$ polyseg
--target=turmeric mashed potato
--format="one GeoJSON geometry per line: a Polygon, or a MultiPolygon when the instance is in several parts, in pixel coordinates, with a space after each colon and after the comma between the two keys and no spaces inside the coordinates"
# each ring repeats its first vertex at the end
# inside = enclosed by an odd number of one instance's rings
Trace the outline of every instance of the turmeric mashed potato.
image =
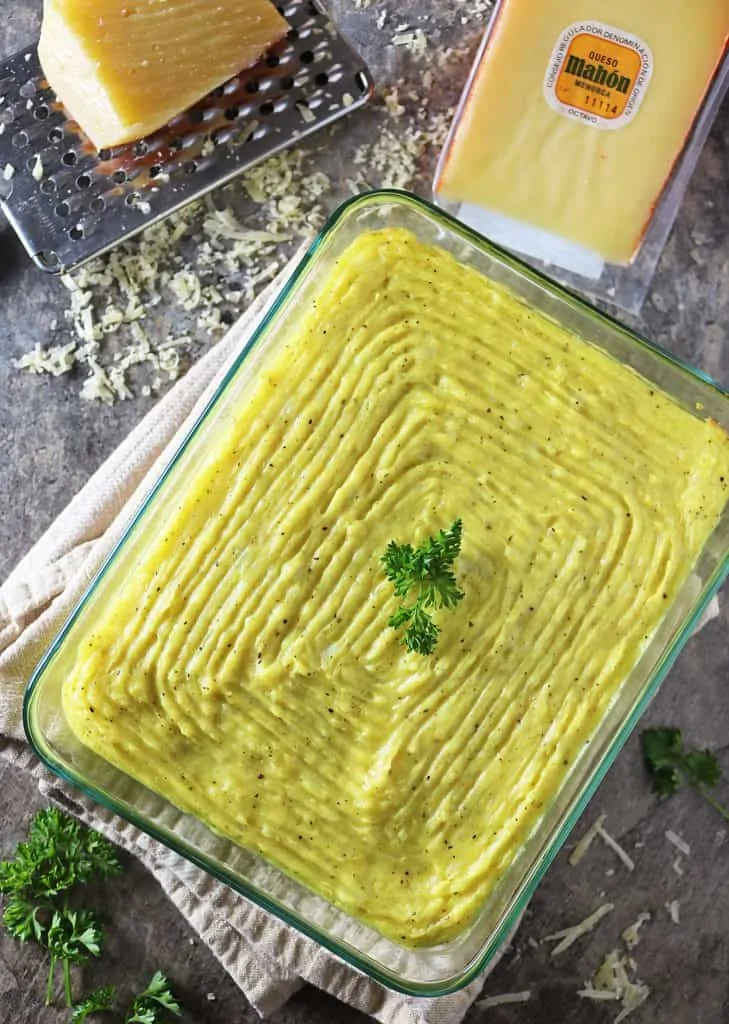
{"type": "Polygon", "coordinates": [[[729,477],[729,443],[721,429],[688,413],[642,378],[528,306],[507,290],[399,228],[363,234],[340,258],[305,317],[266,354],[231,416],[212,431],[205,464],[187,480],[171,513],[144,518],[147,539],[121,590],[86,633],[62,695],[68,722],[84,744],[210,827],[268,859],[345,911],[407,946],[436,945],[462,932],[489,897],[559,790],[685,580],[724,507],[729,477]],[[463,519],[463,545],[454,569],[465,599],[435,617],[443,630],[433,656],[409,653],[387,621],[398,604],[380,559],[390,539],[418,544],[459,517],[463,519]]]}

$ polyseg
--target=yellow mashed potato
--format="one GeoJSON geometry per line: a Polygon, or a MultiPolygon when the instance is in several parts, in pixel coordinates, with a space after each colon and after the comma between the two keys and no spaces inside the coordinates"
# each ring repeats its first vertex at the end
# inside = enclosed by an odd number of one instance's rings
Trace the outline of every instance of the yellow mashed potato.
{"type": "Polygon", "coordinates": [[[119,594],[85,636],[63,693],[65,715],[84,744],[218,831],[267,858],[351,914],[404,945],[432,945],[450,939],[472,921],[542,816],[682,584],[723,509],[729,477],[729,444],[718,426],[694,418],[633,373],[523,304],[514,295],[400,229],[364,234],[346,251],[286,346],[270,352],[225,426],[216,430],[204,468],[186,482],[177,506],[163,517],[147,516],[148,542],[119,594]],[[455,570],[465,597],[455,610],[437,613],[442,632],[434,656],[406,652],[387,620],[398,606],[379,560],[390,539],[417,544],[458,517],[463,519],[463,546],[455,570]]]}

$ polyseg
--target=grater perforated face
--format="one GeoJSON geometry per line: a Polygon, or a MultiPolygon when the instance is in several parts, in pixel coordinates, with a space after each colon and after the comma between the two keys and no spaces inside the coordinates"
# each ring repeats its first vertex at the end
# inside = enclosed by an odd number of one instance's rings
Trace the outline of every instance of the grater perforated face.
{"type": "Polygon", "coordinates": [[[325,14],[311,0],[290,0],[277,6],[291,27],[288,37],[260,64],[234,78],[154,134],[137,143],[98,152],[64,111],[43,76],[34,47],[18,53],[0,67],[0,205],[35,264],[48,273],[63,273],[111,248],[216,187],[227,182],[256,163],[365,103],[374,87],[367,67],[337,32],[325,14]]]}

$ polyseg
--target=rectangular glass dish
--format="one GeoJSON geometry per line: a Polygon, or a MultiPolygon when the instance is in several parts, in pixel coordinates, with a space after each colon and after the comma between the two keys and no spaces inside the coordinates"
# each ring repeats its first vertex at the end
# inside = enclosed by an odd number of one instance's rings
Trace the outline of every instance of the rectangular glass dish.
{"type": "MultiPolygon", "coordinates": [[[[159,558],[160,587],[151,587],[140,612],[134,586],[151,553],[170,542],[170,563],[183,558],[175,542],[179,511],[197,494],[203,502],[209,484],[214,491],[217,452],[224,447],[233,423],[260,407],[255,404],[265,388],[281,395],[281,417],[256,420],[241,445],[240,455],[246,467],[252,460],[257,445],[288,423],[288,413],[296,408],[307,388],[317,395],[299,350],[292,347],[304,327],[323,315],[317,336],[319,350],[334,359],[346,344],[336,329],[329,331],[322,324],[335,327],[338,315],[353,300],[341,281],[348,252],[359,251],[362,282],[383,272],[383,291],[367,298],[371,319],[392,315],[393,322],[380,332],[390,340],[376,360],[354,361],[357,399],[351,402],[355,414],[373,410],[390,388],[402,389],[395,404],[406,426],[400,440],[407,444],[414,434],[422,434],[429,445],[429,423],[434,437],[437,433],[428,405],[421,404],[434,394],[446,393],[445,418],[452,411],[455,432],[447,437],[446,450],[467,466],[466,454],[486,445],[495,474],[500,457],[493,440],[506,428],[510,438],[502,444],[508,460],[519,449],[530,453],[529,472],[535,472],[535,481],[551,475],[559,480],[568,461],[581,463],[580,452],[559,452],[558,438],[535,438],[532,415],[539,416],[545,394],[549,397],[550,389],[539,384],[538,368],[534,370],[535,392],[527,392],[533,384],[527,371],[518,373],[516,389],[504,379],[498,346],[495,349],[495,365],[491,371],[487,360],[476,374],[477,383],[456,399],[462,367],[450,375],[437,372],[438,332],[422,335],[427,348],[414,360],[403,352],[401,339],[418,336],[419,319],[402,319],[411,295],[395,290],[383,299],[410,253],[420,252],[424,244],[456,258],[462,269],[449,262],[438,263],[438,256],[426,257],[417,274],[426,274],[430,262],[445,279],[448,304],[439,314],[453,324],[452,331],[468,332],[470,300],[465,286],[476,288],[488,281],[494,295],[490,301],[494,317],[502,312],[513,318],[502,330],[504,359],[521,345],[525,367],[547,345],[545,352],[555,352],[559,341],[565,353],[566,366],[573,357],[572,370],[555,377],[554,399],[566,424],[571,412],[559,404],[568,395],[569,405],[578,408],[591,399],[583,392],[594,390],[601,417],[613,417],[616,435],[631,429],[631,404],[612,407],[607,379],[619,377],[627,394],[656,396],[648,441],[663,445],[670,454],[676,429],[671,434],[668,424],[684,422],[687,415],[700,424],[709,445],[726,443],[720,429],[729,430],[729,396],[702,374],[642,339],[491,245],[443,212],[407,193],[385,191],[355,198],[339,208],[308,252],[230,370],[207,409],[186,438],[34,674],[25,701],[24,718],[27,735],[38,755],[57,774],[351,964],[392,989],[419,996],[443,995],[463,987],[488,965],[729,570],[729,514],[719,493],[714,527],[707,534],[686,572],[675,584],[666,583],[665,594],[658,593],[655,627],[647,631],[636,657],[620,654],[620,642],[605,648],[604,623],[600,634],[601,567],[610,561],[610,537],[607,537],[604,560],[598,560],[590,573],[580,569],[580,579],[596,586],[594,606],[587,602],[568,628],[575,602],[563,611],[564,622],[550,609],[548,596],[531,601],[530,586],[533,584],[526,570],[516,576],[516,588],[507,573],[502,581],[498,564],[503,546],[505,564],[516,565],[520,556],[520,537],[504,536],[479,561],[475,550],[477,524],[464,504],[464,553],[455,566],[459,584],[465,589],[464,608],[470,607],[466,618],[475,620],[459,623],[456,609],[438,616],[442,631],[443,659],[447,659],[447,641],[453,630],[476,626],[479,633],[493,616],[488,606],[491,596],[503,592],[512,595],[505,607],[519,610],[508,629],[513,642],[500,644],[501,652],[493,664],[509,666],[522,650],[536,649],[530,630],[547,634],[548,624],[534,626],[541,614],[583,638],[574,666],[584,661],[584,678],[602,679],[603,669],[612,671],[617,684],[594,706],[600,710],[594,722],[588,719],[579,744],[563,762],[561,752],[559,782],[520,831],[514,829],[517,815],[508,814],[503,833],[514,836],[500,870],[493,870],[490,891],[462,922],[425,933],[437,941],[423,942],[412,932],[401,943],[388,927],[373,927],[365,922],[380,908],[362,914],[348,913],[294,877],[296,874],[275,866],[271,860],[222,836],[193,814],[178,810],[177,806],[117,767],[78,739],[63,708],[73,707],[68,688],[82,670],[78,667],[85,656],[91,687],[101,679],[100,703],[106,686],[110,694],[118,684],[93,659],[108,653],[104,648],[115,642],[137,660],[131,669],[132,687],[143,691],[150,673],[169,671],[163,678],[175,690],[175,672],[183,670],[173,663],[168,671],[164,659],[168,657],[165,645],[178,633],[183,647],[198,630],[198,641],[204,654],[200,664],[195,661],[195,649],[182,667],[192,668],[202,688],[217,686],[217,680],[225,680],[225,648],[234,648],[247,620],[233,628],[216,620],[220,587],[213,586],[202,594],[190,623],[175,614],[173,595],[183,586],[183,574],[176,571],[166,589],[164,579],[167,570],[166,558],[159,558]],[[495,412],[494,434],[478,439],[471,403],[480,403],[478,415],[495,412]],[[426,374],[431,365],[435,368],[425,385],[407,386],[413,362],[426,374]],[[395,252],[387,274],[377,264],[389,244],[395,252]],[[218,630],[221,638],[212,653],[203,649],[209,634],[218,630]],[[153,635],[148,647],[140,646],[140,634],[150,625],[153,635]],[[99,639],[104,622],[113,624],[109,641],[99,639]],[[136,635],[129,625],[138,612],[142,622],[136,635]],[[373,233],[385,231],[379,242],[368,248],[373,233]],[[590,375],[578,369],[581,358],[592,369],[590,375]],[[526,393],[532,395],[520,405],[513,394],[526,393]],[[157,626],[160,602],[168,601],[157,626]],[[158,599],[150,591],[161,589],[166,596],[158,599]],[[707,419],[719,426],[704,429],[707,419]],[[344,288],[340,295],[332,281],[344,288]],[[318,307],[326,309],[326,315],[317,313],[318,307]],[[220,669],[209,669],[212,660],[220,669]]],[[[311,841],[326,850],[333,822],[339,827],[334,796],[351,794],[354,768],[362,769],[362,798],[354,819],[373,815],[377,818],[380,808],[368,801],[372,793],[382,793],[383,807],[393,795],[395,782],[387,782],[387,763],[403,778],[409,757],[416,757],[421,740],[417,734],[398,747],[397,756],[387,761],[387,727],[370,765],[356,764],[358,734],[365,750],[365,737],[396,717],[397,708],[377,719],[355,717],[364,710],[369,696],[360,692],[357,705],[349,703],[343,712],[344,693],[351,702],[352,693],[345,690],[351,663],[344,663],[341,686],[311,728],[310,740],[325,736],[327,743],[319,750],[320,764],[312,767],[303,746],[298,773],[295,742],[298,736],[298,719],[307,722],[312,702],[320,697],[316,679],[295,698],[299,701],[297,716],[288,717],[287,706],[270,706],[281,692],[268,685],[289,663],[297,665],[297,680],[304,680],[317,672],[305,671],[313,648],[315,657],[333,664],[341,655],[328,640],[330,625],[317,624],[312,640],[302,619],[301,632],[306,642],[284,649],[284,641],[291,633],[287,618],[277,619],[269,638],[280,655],[262,668],[275,675],[262,675],[263,685],[257,691],[251,683],[245,693],[247,704],[233,723],[239,732],[242,747],[254,749],[247,732],[255,715],[275,713],[280,729],[269,736],[277,757],[265,769],[261,765],[244,777],[240,791],[232,790],[228,797],[237,804],[258,800],[258,789],[268,801],[268,811],[252,817],[261,836],[273,830],[273,808],[281,793],[266,793],[279,762],[288,762],[295,784],[316,778],[316,768],[332,770],[329,759],[342,741],[341,794],[329,792],[332,800],[310,803],[304,791],[310,835],[287,836],[286,827],[301,832],[297,799],[286,806],[279,847],[288,849],[288,839],[311,841]]],[[[372,527],[369,519],[357,520],[358,493],[346,492],[338,514],[331,511],[323,519],[321,511],[308,510],[303,527],[299,524],[299,547],[309,543],[310,535],[317,534],[311,563],[315,573],[332,569],[326,594],[334,591],[351,565],[371,543],[371,573],[394,527],[386,506],[372,527]],[[344,530],[341,552],[355,538],[344,561],[339,550],[327,556],[328,537],[344,530]],[[315,566],[324,552],[325,569],[315,566]]],[[[455,733],[467,722],[475,735],[483,723],[471,719],[479,697],[479,680],[467,672],[454,692],[452,682],[468,663],[468,643],[459,662],[418,662],[418,655],[404,653],[396,638],[389,637],[387,619],[379,619],[374,630],[357,606],[357,634],[343,637],[348,650],[356,650],[361,635],[375,637],[363,653],[369,669],[373,663],[372,692],[387,694],[381,660],[371,662],[384,644],[389,657],[398,656],[398,669],[406,666],[399,684],[405,701],[422,674],[436,676],[435,699],[457,697],[463,718],[450,721],[455,733]],[[422,665],[446,664],[441,674],[422,665]],[[465,693],[473,694],[473,708],[463,704],[465,693]]],[[[568,560],[572,564],[583,551],[581,537],[590,531],[588,498],[595,502],[595,516],[601,515],[601,491],[588,479],[590,489],[570,497],[569,519],[547,514],[547,505],[537,510],[537,501],[546,500],[547,484],[543,493],[534,488],[534,513],[539,522],[537,553],[554,559],[555,580],[568,560]]],[[[705,472],[689,442],[679,444],[675,453],[677,467],[684,459],[686,483],[677,477],[641,480],[640,503],[653,509],[660,523],[674,511],[661,495],[690,493],[697,474],[705,472]]],[[[462,791],[459,778],[448,791],[449,765],[435,778],[442,791],[437,805],[438,842],[443,835],[447,849],[455,848],[453,859],[460,855],[460,840],[447,838],[457,834],[470,794],[462,791]]],[[[433,524],[427,518],[428,534],[448,525],[461,506],[446,515],[448,492],[455,490],[465,472],[461,470],[452,478],[441,453],[427,466],[427,473],[410,478],[406,493],[417,493],[423,504],[434,479],[445,480],[433,524]]],[[[361,433],[370,420],[357,420],[359,427],[350,435],[326,417],[332,415],[333,400],[322,398],[319,412],[324,430],[320,443],[321,453],[349,446],[361,453],[360,460],[378,448],[379,438],[361,433]]],[[[259,615],[265,632],[274,616],[282,612],[284,604],[267,605],[267,590],[277,586],[288,561],[270,564],[265,588],[257,581],[255,601],[248,591],[256,577],[240,577],[239,602],[251,620],[259,615]]],[[[246,494],[237,495],[238,483],[231,474],[220,491],[220,500],[210,508],[204,505],[185,543],[194,543],[211,528],[211,517],[220,516],[220,531],[231,529],[237,510],[246,494]],[[235,496],[231,509],[227,510],[226,497],[235,496]]],[[[275,493],[279,480],[285,477],[287,461],[293,463],[294,453],[284,457],[280,468],[263,462],[250,478],[249,489],[263,486],[263,492],[275,493]]],[[[416,839],[429,840],[427,831],[409,833],[415,838],[400,866],[403,867],[401,885],[408,889],[423,860],[432,859],[424,846],[427,856],[422,857],[416,839]]],[[[322,881],[328,875],[336,887],[347,873],[333,839],[330,863],[325,863],[320,852],[322,881]]],[[[192,751],[175,737],[179,782],[185,772],[203,772],[206,765],[196,768],[192,751]]],[[[146,742],[152,732],[134,720],[119,749],[146,742]]],[[[486,487],[489,499],[509,511],[509,493],[503,493],[505,476],[486,487]]],[[[381,830],[384,849],[400,811],[383,813],[381,824],[375,825],[374,836],[381,830]]],[[[535,678],[546,672],[547,683],[528,702],[531,708],[549,690],[549,679],[557,678],[546,663],[531,667],[535,678]]],[[[154,755],[152,746],[144,770],[149,778],[164,777],[164,758],[154,755]]],[[[470,764],[478,764],[497,727],[486,730],[473,748],[470,764]]],[[[559,706],[550,713],[554,721],[567,714],[573,696],[568,689],[559,696],[559,706]]],[[[610,431],[603,432],[606,467],[614,456],[618,443],[610,431]]],[[[522,733],[522,746],[514,749],[536,764],[539,740],[535,741],[533,758],[528,758],[531,733],[522,733]]],[[[438,717],[442,708],[427,706],[422,731],[426,734],[432,723],[446,720],[438,717]]],[[[205,577],[216,578],[217,554],[200,550],[206,564],[205,577]]],[[[381,457],[377,474],[384,480],[394,457],[389,449],[381,457]]],[[[416,798],[429,799],[430,772],[411,788],[420,790],[416,798]]],[[[155,693],[151,721],[164,711],[168,695],[155,693]]],[[[619,503],[631,496],[616,492],[621,517],[630,520],[632,507],[619,503]]],[[[659,536],[654,561],[671,560],[670,548],[663,549],[659,536]]],[[[321,474],[312,461],[312,473],[317,476],[335,471],[327,468],[334,458],[324,458],[321,474]]],[[[531,681],[524,680],[523,693],[516,691],[512,703],[516,710],[531,681]]],[[[498,536],[503,523],[484,522],[484,529],[498,536]]],[[[520,731],[522,718],[513,718],[508,730],[516,736],[520,731]]],[[[251,658],[265,663],[269,655],[255,647],[251,658]]],[[[536,790],[548,769],[539,767],[539,778],[528,786],[536,790]]],[[[637,587],[641,574],[650,575],[654,566],[638,567],[637,587]]],[[[225,694],[221,699],[226,717],[232,708],[225,694]]],[[[529,780],[530,763],[521,769],[520,779],[529,780]]],[[[348,617],[339,609],[332,618],[338,623],[348,617]]],[[[469,764],[458,765],[458,776],[466,776],[469,764]]],[[[315,432],[319,425],[315,415],[307,421],[315,432]]],[[[380,594],[379,584],[373,584],[373,604],[380,594]]],[[[480,847],[477,832],[465,838],[480,847]]],[[[313,605],[308,617],[315,618],[320,613],[313,605]]],[[[559,735],[554,737],[555,750],[561,751],[559,735]]],[[[397,541],[412,540],[398,531],[397,541]]],[[[482,766],[486,774],[494,768],[491,763],[482,766]]],[[[358,479],[356,492],[367,485],[358,479]]],[[[304,497],[297,499],[301,507],[307,504],[304,497]]],[[[300,581],[288,580],[294,590],[300,581]]],[[[350,365],[341,367],[342,379],[350,365]]],[[[533,799],[530,791],[521,802],[533,799]]],[[[350,276],[348,288],[358,279],[350,276]]],[[[507,720],[513,708],[504,709],[507,720]]],[[[390,902],[383,894],[382,905],[390,902]]]]}

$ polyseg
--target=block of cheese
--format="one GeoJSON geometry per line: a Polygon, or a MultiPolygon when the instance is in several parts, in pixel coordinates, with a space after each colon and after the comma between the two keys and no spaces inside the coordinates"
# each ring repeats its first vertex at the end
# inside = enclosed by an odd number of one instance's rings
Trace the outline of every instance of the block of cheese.
{"type": "Polygon", "coordinates": [[[439,165],[434,191],[444,199],[470,203],[588,248],[608,262],[622,265],[632,262],[655,205],[681,151],[719,62],[726,53],[729,33],[729,0],[560,0],[503,0],[462,101],[459,118],[439,165]]]}
{"type": "Polygon", "coordinates": [[[288,24],[268,0],[73,0],[44,0],[42,27],[38,52],[43,71],[61,102],[99,149],[138,139],[154,131],[241,70],[256,63],[268,48],[287,34],[288,24]]]}

